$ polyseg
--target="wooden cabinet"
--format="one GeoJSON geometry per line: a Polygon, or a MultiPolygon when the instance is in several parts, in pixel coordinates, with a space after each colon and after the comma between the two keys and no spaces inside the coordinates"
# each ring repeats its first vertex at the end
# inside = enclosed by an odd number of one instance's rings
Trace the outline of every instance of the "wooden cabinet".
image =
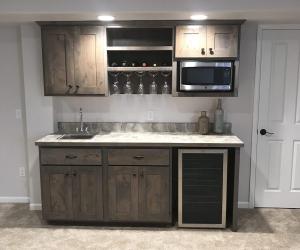
{"type": "Polygon", "coordinates": [[[102,189],[102,168],[93,166],[72,166],[73,182],[73,206],[74,216],[75,220],[85,220],[83,221],[92,220],[103,220],[103,212],[102,189]]]}
{"type": "Polygon", "coordinates": [[[207,56],[206,52],[206,29],[207,29],[205,25],[187,25],[185,26],[177,26],[176,29],[176,33],[175,54],[177,58],[198,58],[205,57],[207,56]]]}
{"type": "Polygon", "coordinates": [[[108,172],[108,189],[109,219],[115,221],[153,222],[163,223],[166,222],[171,222],[170,201],[170,185],[169,166],[156,167],[150,166],[145,167],[139,166],[110,166],[108,172]]]}
{"type": "Polygon", "coordinates": [[[178,58],[238,58],[239,32],[239,25],[184,25],[182,26],[177,26],[176,29],[175,57],[178,58]]]}
{"type": "Polygon", "coordinates": [[[140,168],[139,179],[139,195],[139,219],[142,221],[163,222],[167,222],[171,220],[170,201],[170,184],[169,167],[154,167],[150,166],[140,168]]]}
{"type": "Polygon", "coordinates": [[[101,26],[69,26],[65,27],[57,26],[47,26],[42,28],[43,63],[44,67],[44,75],[45,95],[103,95],[107,92],[105,82],[105,62],[104,58],[105,48],[105,28],[101,26]]]}
{"type": "Polygon", "coordinates": [[[208,56],[211,57],[225,57],[234,58],[238,56],[238,51],[239,31],[239,27],[235,25],[211,25],[207,26],[207,44],[208,56]]]}
{"type": "Polygon", "coordinates": [[[103,149],[92,147],[41,147],[40,152],[42,197],[43,213],[44,219],[49,220],[92,221],[137,222],[171,223],[171,182],[170,149],[166,148],[155,149],[151,148],[125,148],[103,149]]]}
{"type": "Polygon", "coordinates": [[[44,78],[44,87],[45,95],[58,95],[71,94],[72,89],[74,84],[74,58],[73,54],[74,48],[74,28],[70,27],[47,27],[42,29],[42,42],[43,56],[44,78]]]}
{"type": "Polygon", "coordinates": [[[108,208],[109,216],[109,220],[118,221],[138,221],[138,198],[137,194],[138,186],[138,171],[137,167],[125,166],[110,166],[108,170],[108,202],[109,210],[108,208]]]}
{"type": "Polygon", "coordinates": [[[41,166],[41,173],[42,197],[43,205],[43,215],[46,220],[71,220],[75,221],[102,220],[103,216],[102,195],[102,168],[97,166],[53,166],[41,166]]]}
{"type": "Polygon", "coordinates": [[[66,166],[43,166],[41,169],[42,201],[43,217],[49,220],[58,220],[62,219],[64,220],[68,220],[73,218],[72,189],[72,179],[70,175],[70,167],[66,166]]]}

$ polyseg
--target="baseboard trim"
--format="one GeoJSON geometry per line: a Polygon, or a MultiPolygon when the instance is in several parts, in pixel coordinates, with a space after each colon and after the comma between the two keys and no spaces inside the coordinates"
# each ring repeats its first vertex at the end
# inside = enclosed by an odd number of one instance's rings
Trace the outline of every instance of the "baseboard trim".
{"type": "Polygon", "coordinates": [[[0,203],[29,203],[29,199],[30,201],[29,197],[25,197],[9,196],[10,197],[6,196],[0,196],[0,203]]]}
{"type": "Polygon", "coordinates": [[[42,206],[43,205],[39,204],[30,203],[29,206],[30,210],[42,210],[42,206]]]}
{"type": "Polygon", "coordinates": [[[249,202],[238,202],[238,207],[241,208],[249,208],[249,202]]]}

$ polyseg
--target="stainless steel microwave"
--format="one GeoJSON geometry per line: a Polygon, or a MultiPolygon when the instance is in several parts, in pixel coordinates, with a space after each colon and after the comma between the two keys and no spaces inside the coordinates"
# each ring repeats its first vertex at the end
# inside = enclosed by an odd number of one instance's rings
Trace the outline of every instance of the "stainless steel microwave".
{"type": "Polygon", "coordinates": [[[228,92],[234,90],[234,84],[236,77],[237,72],[236,65],[236,61],[178,61],[179,83],[179,91],[192,92],[192,91],[199,92],[205,91],[210,92],[228,92]]]}

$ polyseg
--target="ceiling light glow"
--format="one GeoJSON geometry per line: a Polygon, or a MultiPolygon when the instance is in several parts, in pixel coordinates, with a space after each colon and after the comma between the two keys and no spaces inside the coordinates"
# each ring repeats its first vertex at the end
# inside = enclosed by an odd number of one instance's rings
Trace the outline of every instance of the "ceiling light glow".
{"type": "Polygon", "coordinates": [[[100,15],[96,18],[98,18],[98,20],[103,21],[113,21],[114,19],[114,17],[109,15],[100,15]]]}
{"type": "Polygon", "coordinates": [[[202,14],[198,14],[196,15],[192,15],[190,18],[193,20],[203,20],[207,19],[207,16],[202,14]]]}

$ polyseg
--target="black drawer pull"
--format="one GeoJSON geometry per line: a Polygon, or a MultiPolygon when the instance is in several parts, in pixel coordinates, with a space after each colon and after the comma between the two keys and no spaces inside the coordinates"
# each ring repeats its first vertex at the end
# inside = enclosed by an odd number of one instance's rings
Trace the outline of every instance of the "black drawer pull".
{"type": "Polygon", "coordinates": [[[138,156],[134,156],[134,159],[140,160],[145,158],[145,157],[141,155],[136,155],[138,156]]]}
{"type": "Polygon", "coordinates": [[[66,155],[65,158],[68,159],[76,159],[78,157],[75,155],[66,155]]]}
{"type": "Polygon", "coordinates": [[[64,174],[66,178],[67,177],[69,176],[69,173],[66,173],[64,174]]]}
{"type": "Polygon", "coordinates": [[[77,172],[74,171],[72,174],[75,178],[77,176],[77,172]]]}

